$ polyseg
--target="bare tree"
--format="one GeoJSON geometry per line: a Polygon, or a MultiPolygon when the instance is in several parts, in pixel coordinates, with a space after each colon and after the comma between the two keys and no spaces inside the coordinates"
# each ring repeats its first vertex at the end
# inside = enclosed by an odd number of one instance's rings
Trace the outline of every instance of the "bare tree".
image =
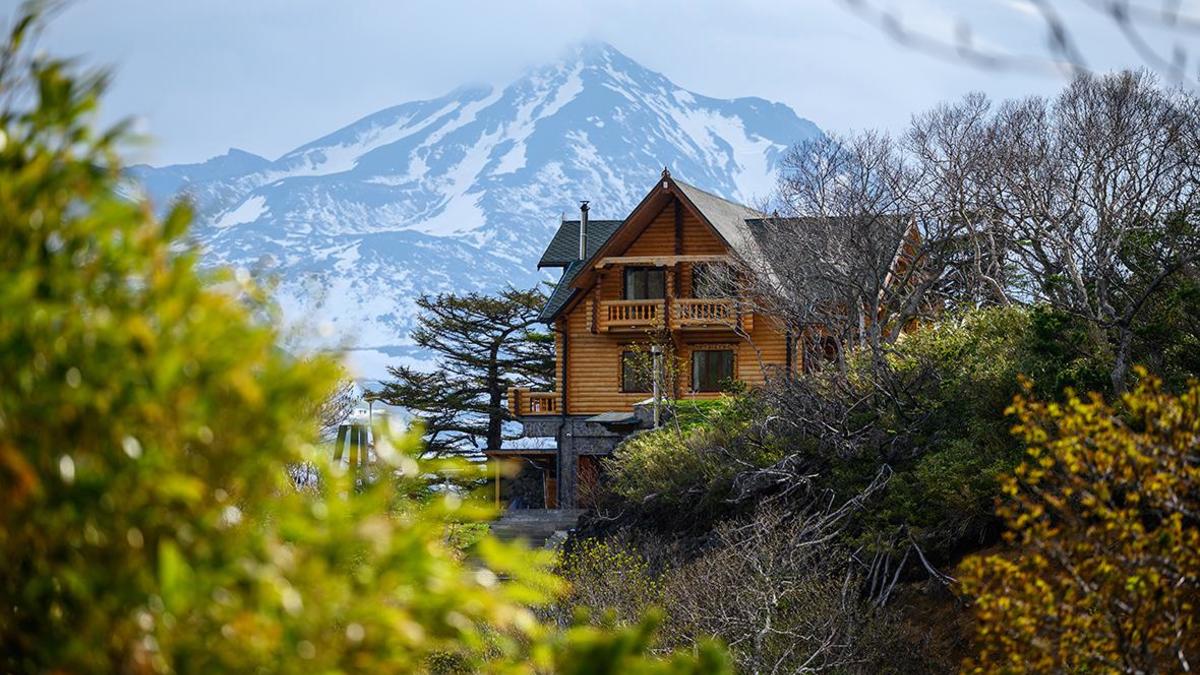
{"type": "Polygon", "coordinates": [[[905,195],[912,189],[912,179],[891,138],[883,134],[869,133],[851,137],[828,136],[796,146],[783,158],[779,186],[780,215],[756,223],[762,251],[761,259],[750,262],[754,268],[748,276],[756,286],[748,296],[761,299],[768,313],[781,318],[793,335],[813,335],[833,341],[838,355],[853,341],[878,345],[891,324],[887,315],[889,272],[899,252],[907,222],[905,195]]]}
{"type": "Polygon", "coordinates": [[[669,571],[663,580],[664,599],[671,611],[665,630],[667,640],[686,644],[699,635],[716,635],[728,644],[741,672],[770,673],[781,672],[872,671],[888,654],[889,617],[865,596],[863,569],[840,544],[848,520],[888,479],[884,472],[857,497],[838,504],[832,494],[806,495],[806,508],[762,509],[751,518],[717,526],[712,547],[690,562],[669,571]]]}
{"type": "Polygon", "coordinates": [[[336,432],[337,427],[348,418],[353,411],[355,406],[362,396],[362,392],[358,385],[351,379],[347,377],[340,380],[328,397],[319,403],[314,413],[321,430],[323,436],[336,432]]]}
{"type": "Polygon", "coordinates": [[[986,206],[1002,218],[1014,248],[1010,258],[1021,272],[1012,280],[1014,288],[1026,301],[1046,302],[1084,318],[1091,328],[1096,347],[1112,355],[1111,384],[1118,393],[1125,388],[1135,330],[1149,301],[1180,273],[1196,264],[1200,251],[1197,222],[1198,122],[1196,100],[1180,92],[1164,91],[1148,73],[1125,73],[1101,77],[1080,76],[1052,102],[1037,98],[1004,104],[997,113],[992,140],[996,165],[986,206]]]}
{"type": "Polygon", "coordinates": [[[992,156],[991,103],[983,94],[966,95],[960,102],[943,104],[926,113],[915,115],[903,139],[904,151],[915,166],[916,186],[909,194],[909,209],[920,237],[919,252],[921,267],[913,270],[940,280],[936,305],[940,309],[1010,303],[1011,268],[1008,257],[1011,246],[1009,234],[986,199],[996,168],[992,156]]]}
{"type": "Polygon", "coordinates": [[[991,304],[1046,303],[1086,320],[1097,351],[1110,358],[1113,390],[1124,390],[1137,331],[1148,307],[1183,275],[1195,275],[1200,246],[1196,212],[1200,171],[1200,117],[1196,98],[1182,90],[1163,90],[1153,76],[1144,72],[1102,76],[1081,75],[1053,100],[1034,98],[994,106],[978,93],[915,117],[900,141],[872,132],[800,144],[786,156],[781,172],[778,201],[784,215],[762,222],[763,255],[753,276],[760,281],[755,293],[799,335],[818,336],[839,359],[846,346],[870,347],[875,358],[907,327],[941,311],[991,304]]]}
{"type": "Polygon", "coordinates": [[[794,335],[805,337],[808,359],[836,358],[843,367],[846,348],[865,347],[877,356],[906,329],[951,307],[1009,302],[1006,284],[1006,237],[979,197],[987,184],[987,100],[976,96],[916,118],[909,133],[899,141],[874,131],[848,137],[830,136],[796,146],[784,158],[778,186],[778,204],[783,213],[758,224],[763,253],[749,276],[757,282],[750,297],[761,298],[767,312],[782,318],[794,335]]]}

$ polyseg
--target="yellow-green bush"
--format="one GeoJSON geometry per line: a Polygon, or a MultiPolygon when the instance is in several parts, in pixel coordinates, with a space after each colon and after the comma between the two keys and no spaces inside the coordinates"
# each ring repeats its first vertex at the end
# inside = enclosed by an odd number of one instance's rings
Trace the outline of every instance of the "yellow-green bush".
{"type": "Polygon", "coordinates": [[[0,670],[8,672],[415,672],[451,663],[469,670],[592,672],[691,672],[723,666],[719,650],[662,662],[643,658],[650,624],[623,631],[574,630],[559,634],[539,624],[532,611],[560,588],[546,557],[483,538],[472,550],[478,564],[464,565],[446,537],[447,523],[480,519],[483,510],[455,496],[411,500],[411,483],[427,470],[412,459],[416,436],[378,445],[379,478],[360,486],[316,451],[313,406],[334,388],[334,367],[323,359],[299,361],[281,351],[275,331],[251,317],[263,299],[245,278],[200,273],[185,238],[190,211],[179,205],[158,221],[147,204],[120,199],[119,130],[97,134],[90,125],[104,78],[75,76],[67,62],[32,55],[26,46],[37,16],[18,18],[0,58],[0,241],[0,634],[0,670]],[[311,490],[298,491],[289,481],[287,469],[298,462],[313,462],[321,478],[311,490]]]}
{"type": "Polygon", "coordinates": [[[968,558],[961,567],[961,592],[974,603],[979,654],[967,665],[977,672],[1185,672],[1200,660],[1197,612],[1200,607],[1200,448],[1200,382],[1178,397],[1163,392],[1160,381],[1141,372],[1139,387],[1122,397],[1122,410],[1113,409],[1097,394],[1082,398],[1071,394],[1064,403],[1041,403],[1025,393],[1010,407],[1019,422],[1014,429],[1027,446],[1026,459],[1002,482],[1006,497],[999,509],[1009,529],[1006,538],[1015,550],[968,558]]]}
{"type": "Polygon", "coordinates": [[[569,585],[570,589],[563,599],[561,606],[570,609],[584,609],[590,614],[589,619],[607,618],[621,625],[632,625],[638,622],[647,607],[663,607],[664,599],[660,583],[651,572],[647,561],[634,549],[615,540],[582,539],[563,555],[558,567],[561,576],[569,585]]]}

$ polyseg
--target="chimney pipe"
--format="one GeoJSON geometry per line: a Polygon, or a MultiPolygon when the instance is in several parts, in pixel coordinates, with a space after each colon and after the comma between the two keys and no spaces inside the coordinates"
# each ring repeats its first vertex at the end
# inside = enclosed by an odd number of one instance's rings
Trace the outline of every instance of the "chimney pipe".
{"type": "Polygon", "coordinates": [[[579,260],[583,261],[587,259],[587,233],[589,205],[589,201],[581,201],[580,208],[581,215],[580,220],[579,247],[579,260]]]}

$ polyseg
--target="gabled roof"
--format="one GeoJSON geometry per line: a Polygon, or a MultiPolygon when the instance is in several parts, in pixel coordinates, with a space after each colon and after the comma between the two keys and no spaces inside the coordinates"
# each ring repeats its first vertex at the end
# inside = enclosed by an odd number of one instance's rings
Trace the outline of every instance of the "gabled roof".
{"type": "MultiPolygon", "coordinates": [[[[539,269],[547,267],[565,267],[578,259],[579,220],[563,220],[537,265],[539,269]]],[[[618,220],[589,220],[587,236],[587,254],[589,258],[607,241],[624,221],[618,220]]]]}
{"type": "Polygon", "coordinates": [[[578,261],[578,240],[579,220],[563,221],[539,262],[538,267],[563,267],[564,272],[539,315],[539,321],[550,322],[569,304],[578,290],[576,282],[620,231],[637,216],[648,214],[651,219],[657,212],[654,204],[662,204],[663,195],[677,195],[696,212],[736,254],[748,261],[757,259],[760,255],[759,248],[747,220],[766,217],[763,213],[676,180],[665,170],[661,180],[624,221],[605,220],[589,221],[586,261],[578,261]]]}

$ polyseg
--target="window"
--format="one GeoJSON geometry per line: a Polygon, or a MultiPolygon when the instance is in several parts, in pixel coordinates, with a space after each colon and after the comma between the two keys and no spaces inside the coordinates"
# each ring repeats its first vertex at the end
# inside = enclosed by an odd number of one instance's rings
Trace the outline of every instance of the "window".
{"type": "Polygon", "coordinates": [[[653,391],[652,367],[651,356],[645,352],[623,351],[621,357],[621,391],[627,393],[647,393],[653,391]]]}
{"type": "Polygon", "coordinates": [[[698,350],[692,352],[692,392],[719,392],[733,377],[734,354],[732,350],[724,349],[722,350],[698,350]]]}
{"type": "Polygon", "coordinates": [[[736,277],[734,271],[727,263],[698,263],[692,267],[692,292],[694,298],[709,299],[731,298],[736,297],[736,277]]]}
{"type": "Polygon", "coordinates": [[[811,373],[820,371],[824,363],[838,362],[840,352],[839,341],[833,336],[824,336],[822,337],[811,337],[805,341],[806,347],[803,359],[804,372],[811,373]]]}
{"type": "Polygon", "coordinates": [[[665,270],[661,268],[639,267],[629,267],[624,269],[624,300],[642,300],[661,299],[665,298],[665,270]]]}

